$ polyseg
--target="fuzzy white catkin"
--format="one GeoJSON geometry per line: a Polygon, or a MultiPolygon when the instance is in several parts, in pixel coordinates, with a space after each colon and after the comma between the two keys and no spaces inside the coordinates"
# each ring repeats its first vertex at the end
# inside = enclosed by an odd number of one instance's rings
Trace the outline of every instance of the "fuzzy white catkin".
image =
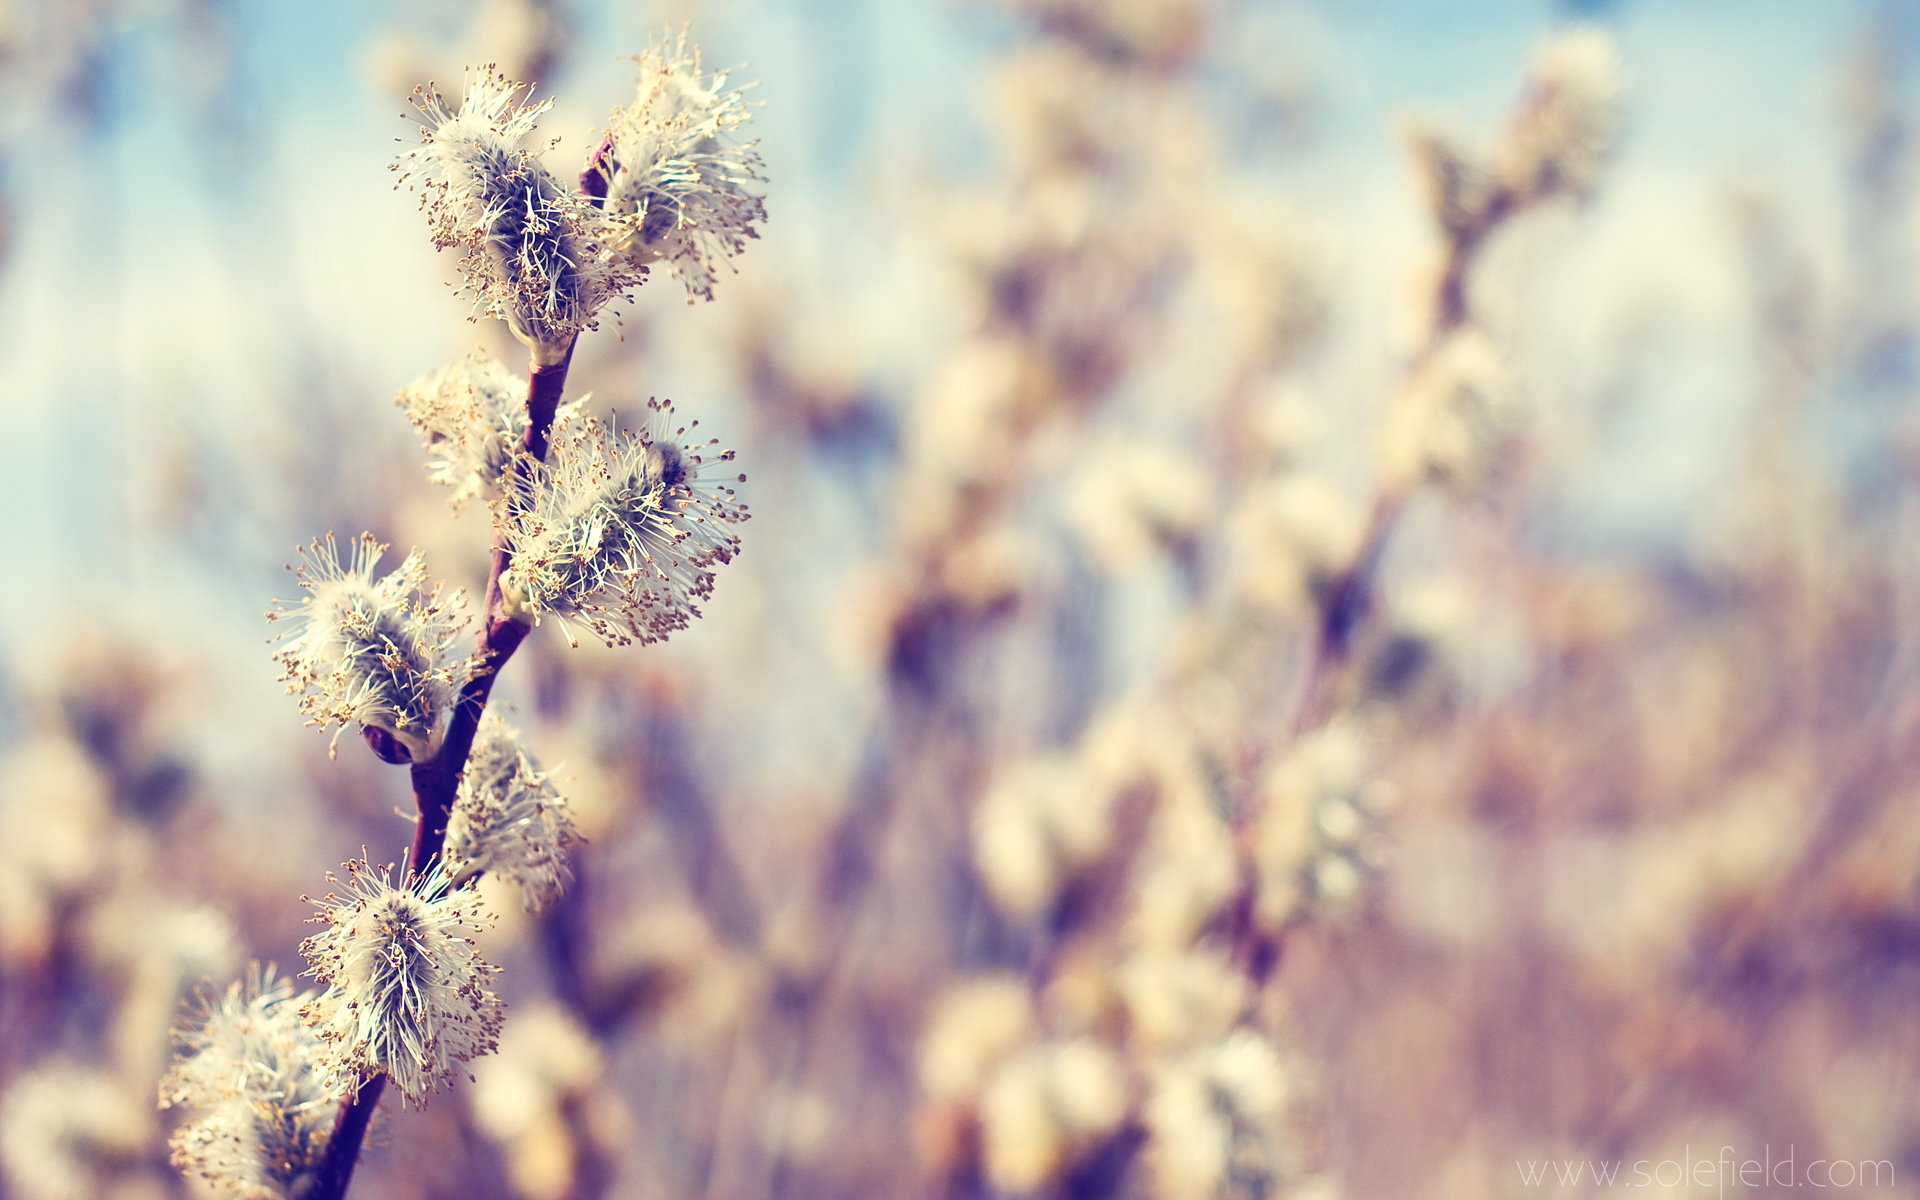
{"type": "Polygon", "coordinates": [[[301,693],[300,709],[314,725],[343,727],[354,722],[389,733],[407,748],[415,761],[428,760],[437,749],[446,712],[463,678],[456,647],[464,642],[465,621],[464,595],[429,586],[423,557],[415,550],[393,572],[377,577],[373,570],[386,547],[364,534],[354,540],[344,562],[332,534],[305,549],[295,575],[306,596],[269,614],[269,621],[287,620],[292,626],[276,652],[289,693],[301,693]]]}
{"type": "Polygon", "coordinates": [[[1358,722],[1340,718],[1300,738],[1288,752],[1269,765],[1261,782],[1261,803],[1253,834],[1254,863],[1259,872],[1258,912],[1262,921],[1276,928],[1305,916],[1334,921],[1357,910],[1375,879],[1385,834],[1382,810],[1386,799],[1381,787],[1370,780],[1370,744],[1358,722]]]}
{"type": "Polygon", "coordinates": [[[984,1163],[990,1181],[1009,1192],[1036,1191],[1100,1137],[1116,1129],[1127,1113],[1125,1069],[1111,1047],[1087,1037],[1030,1045],[997,1069],[983,1091],[980,1108],[984,1163]]]}
{"type": "Polygon", "coordinates": [[[1106,848],[1111,831],[1109,816],[1113,795],[1069,758],[1046,758],[1018,764],[992,783],[976,812],[973,830],[973,858],[991,897],[1008,914],[1034,916],[1055,902],[1073,874],[1096,859],[1106,848]]]}
{"type": "Polygon", "coordinates": [[[346,864],[347,878],[328,877],[343,890],[316,902],[326,929],[308,938],[300,947],[311,974],[329,986],[301,1009],[302,1018],[315,1028],[321,1041],[320,1063],[334,1092],[346,1096],[377,1075],[386,1074],[407,1100],[417,1104],[461,1072],[460,1065],[495,1049],[505,1007],[489,986],[497,969],[478,957],[470,937],[485,921],[478,897],[470,889],[452,889],[439,866],[411,887],[394,885],[392,867],[377,872],[363,860],[346,864]]]}
{"type": "Polygon", "coordinates": [[[1344,487],[1326,474],[1287,470],[1247,486],[1228,517],[1227,528],[1234,561],[1234,582],[1246,600],[1284,615],[1292,615],[1327,595],[1361,547],[1366,533],[1366,513],[1344,487]]]}
{"type": "Polygon", "coordinates": [[[714,587],[714,568],[733,559],[740,541],[729,527],[749,518],[730,485],[703,481],[703,474],[731,463],[734,453],[692,440],[698,424],[677,425],[671,402],[653,401],[653,421],[639,434],[620,431],[591,417],[579,419],[553,441],[548,458],[524,473],[516,503],[502,506],[512,565],[501,577],[501,589],[511,611],[539,620],[552,615],[564,626],[580,623],[611,645],[658,642],[686,628],[714,587]]]}
{"type": "Polygon", "coordinates": [[[1538,49],[1533,62],[1529,103],[1502,148],[1500,167],[1509,187],[1524,197],[1543,199],[1557,194],[1580,198],[1592,192],[1618,137],[1622,87],[1618,52],[1611,36],[1599,27],[1575,27],[1548,40],[1538,49]]]}
{"type": "Polygon", "coordinates": [[[738,143],[730,136],[750,119],[752,107],[739,89],[727,89],[728,72],[704,75],[699,52],[682,32],[674,43],[656,45],[637,59],[640,77],[634,103],[614,111],[606,137],[603,172],[607,188],[605,211],[620,224],[615,253],[632,266],[665,262],[684,283],[690,298],[711,299],[718,268],[742,252],[766,214],[757,189],[764,180],[754,143],[738,143]]]}
{"type": "Polygon", "coordinates": [[[573,1193],[584,1145],[619,1109],[597,1085],[607,1067],[605,1047],[559,1004],[538,1002],[523,1011],[518,1009],[503,1035],[500,1053],[475,1063],[474,1122],[499,1146],[514,1194],[529,1197],[557,1197],[573,1193]],[[594,1114],[587,1122],[569,1121],[569,1114],[594,1114]]]}
{"type": "Polygon", "coordinates": [[[1426,121],[1410,121],[1404,134],[1431,211],[1440,228],[1456,241],[1471,237],[1484,220],[1494,185],[1476,151],[1469,147],[1457,131],[1426,121]]]}
{"type": "Polygon", "coordinates": [[[206,1003],[199,1022],[175,1033],[180,1055],[159,1088],[162,1107],[181,1105],[198,1110],[196,1119],[178,1128],[171,1139],[174,1165],[205,1178],[223,1193],[261,1199],[296,1196],[318,1167],[328,1141],[337,1104],[318,1070],[320,1039],[298,1019],[300,1009],[314,994],[294,995],[290,982],[256,966],[220,998],[206,1003]]]}
{"type": "Polygon", "coordinates": [[[1584,199],[1592,194],[1620,135],[1623,87],[1617,49],[1610,35],[1598,27],[1574,27],[1549,38],[1535,54],[1526,102],[1513,126],[1485,152],[1471,146],[1459,131],[1419,119],[1407,128],[1407,140],[1431,210],[1440,226],[1456,244],[1477,241],[1509,213],[1557,198],[1584,199]]]}
{"type": "Polygon", "coordinates": [[[1149,1137],[1147,1160],[1153,1197],[1177,1200],[1195,1196],[1324,1195],[1319,1182],[1304,1173],[1298,1138],[1288,1121],[1293,1083],[1291,1071],[1267,1038],[1251,1030],[1240,1028],[1219,1041],[1158,1062],[1152,1073],[1144,1115],[1149,1137]]]}
{"type": "Polygon", "coordinates": [[[418,187],[436,249],[459,248],[466,289],[479,311],[504,320],[541,365],[562,362],[580,332],[593,327],[603,305],[643,278],[645,272],[608,253],[607,240],[617,227],[581,193],[563,184],[524,143],[552,102],[527,103],[528,88],[489,70],[470,77],[457,108],[430,86],[416,93],[415,103],[422,118],[421,142],[393,163],[404,180],[418,187]]]}
{"type": "Polygon", "coordinates": [[[1111,575],[1122,575],[1160,549],[1177,549],[1195,541],[1211,510],[1208,479],[1198,462],[1178,449],[1141,440],[1111,439],[1089,449],[1067,482],[1065,494],[1066,516],[1102,571],[1111,575]]]}
{"type": "Polygon", "coordinates": [[[73,898],[93,890],[114,868],[115,857],[102,853],[102,847],[112,843],[116,829],[112,785],[101,765],[77,740],[63,733],[41,732],[18,741],[0,760],[0,824],[8,833],[0,842],[0,964],[10,971],[38,971],[55,933],[60,913],[71,910],[73,898]]]}
{"type": "Polygon", "coordinates": [[[443,857],[456,885],[484,872],[519,889],[529,910],[540,909],[560,892],[567,878],[566,852],[579,837],[568,803],[524,746],[518,731],[489,709],[482,717],[448,825],[443,857]]]}
{"type": "Polygon", "coordinates": [[[924,1090],[934,1096],[977,1097],[992,1071],[1029,1038],[1034,1020],[1032,993],[1025,980],[1011,975],[969,979],[950,989],[935,1006],[921,1042],[918,1077],[924,1090]]]}
{"type": "Polygon", "coordinates": [[[106,1191],[118,1170],[138,1158],[151,1131],[146,1111],[126,1082],[103,1070],[62,1056],[42,1061],[9,1083],[0,1099],[0,1163],[10,1195],[58,1200],[91,1200],[106,1191]]]}
{"type": "MultiPolygon", "coordinates": [[[[478,350],[466,358],[426,374],[400,390],[396,398],[420,436],[428,458],[429,478],[453,489],[452,503],[456,510],[473,497],[496,498],[507,467],[527,431],[527,377],[478,350]]],[[[580,411],[578,403],[560,406],[553,427],[560,428],[580,411]]]]}
{"type": "Polygon", "coordinates": [[[1402,486],[1425,480],[1471,496],[1501,476],[1515,452],[1519,427],[1512,372],[1501,352],[1484,330],[1472,324],[1449,331],[1410,379],[1382,429],[1383,473],[1402,486]]]}

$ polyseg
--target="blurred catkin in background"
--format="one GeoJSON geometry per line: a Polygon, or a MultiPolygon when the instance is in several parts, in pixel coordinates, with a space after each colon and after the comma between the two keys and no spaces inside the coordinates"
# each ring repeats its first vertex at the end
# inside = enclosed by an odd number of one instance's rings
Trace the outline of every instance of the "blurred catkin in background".
{"type": "Polygon", "coordinates": [[[1866,1194],[1906,1195],[1920,1178],[1920,835],[1911,747],[1920,733],[1920,511],[1916,499],[1915,20],[1898,3],[1266,4],[1252,0],[408,4],[389,9],[155,0],[0,7],[0,393],[7,570],[0,618],[0,1196],[208,1195],[169,1166],[169,1137],[241,1180],[184,1113],[223,1086],[173,1062],[183,1011],[252,1021],[248,1061],[282,1100],[285,1162],[310,1153],[347,1077],[394,1076],[353,1195],[486,1197],[1283,1197],[1591,1194],[1574,1166],[1715,1162],[1694,1195],[1790,1192],[1818,1159],[1866,1194]],[[425,755],[448,701],[435,617],[410,624],[406,705],[341,704],[313,639],[260,620],[309,596],[282,564],[353,573],[362,528],[396,547],[366,575],[424,613],[440,603],[405,548],[478,598],[525,378],[496,364],[547,355],[595,317],[557,430],[595,463],[516,536],[525,564],[502,591],[542,625],[496,693],[467,781],[524,840],[450,829],[446,866],[496,920],[436,946],[498,970],[466,1040],[429,1065],[316,1049],[346,1020],[298,952],[351,954],[355,913],[320,903],[329,866],[384,903],[410,831],[402,775],[362,749],[358,724],[425,755]],[[681,26],[740,99],[717,119],[756,155],[612,190],[621,277],[533,291],[429,205],[432,239],[385,164],[420,152],[406,97],[432,79],[450,111],[486,65],[554,101],[527,147],[564,179],[674,98],[633,94],[634,53],[674,54],[681,26]],[[619,509],[596,481],[663,465],[642,434],[693,412],[751,467],[698,561],[660,594],[580,571],[574,516],[619,509]],[[648,198],[692,186],[721,229],[768,220],[757,241],[679,239],[646,222],[648,198]],[[280,694],[283,666],[341,733],[338,760],[280,694]],[[338,1077],[287,1076],[282,1063],[329,1052],[338,1077]],[[594,309],[644,265],[654,276],[629,305],[594,309]]]}

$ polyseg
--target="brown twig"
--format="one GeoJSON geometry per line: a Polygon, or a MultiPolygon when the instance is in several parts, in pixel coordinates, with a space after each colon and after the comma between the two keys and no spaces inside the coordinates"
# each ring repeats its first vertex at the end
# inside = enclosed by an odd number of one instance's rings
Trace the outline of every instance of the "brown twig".
{"type": "MultiPolygon", "coordinates": [[[[532,629],[504,611],[500,581],[512,558],[504,532],[496,527],[477,647],[470,663],[469,675],[456,697],[445,737],[435,758],[412,764],[410,771],[417,812],[414,836],[408,859],[409,885],[428,875],[440,857],[460,779],[497,675],[532,629]]],[[[350,1183],[370,1121],[385,1088],[385,1076],[369,1079],[341,1108],[307,1200],[341,1200],[350,1183]]],[[[559,363],[531,368],[528,386],[528,425],[504,490],[511,498],[532,462],[545,460],[551,426],[563,391],[571,356],[571,347],[559,363]]]]}
{"type": "MultiPolygon", "coordinates": [[[[1414,484],[1390,481],[1377,492],[1357,551],[1321,595],[1307,667],[1287,728],[1293,740],[1325,723],[1334,712],[1337,688],[1351,659],[1356,637],[1370,615],[1384,553],[1404,513],[1414,484]]],[[[1504,186],[1487,196],[1474,225],[1450,231],[1432,299],[1430,326],[1408,373],[1415,377],[1448,337],[1472,321],[1469,287],[1472,273],[1490,236],[1521,208],[1524,196],[1504,186]]],[[[1240,877],[1226,913],[1231,955],[1258,989],[1267,983],[1281,956],[1284,932],[1264,929],[1255,911],[1260,883],[1252,845],[1256,805],[1251,798],[1265,754],[1255,750],[1241,766],[1241,797],[1235,805],[1232,824],[1240,877]]]]}

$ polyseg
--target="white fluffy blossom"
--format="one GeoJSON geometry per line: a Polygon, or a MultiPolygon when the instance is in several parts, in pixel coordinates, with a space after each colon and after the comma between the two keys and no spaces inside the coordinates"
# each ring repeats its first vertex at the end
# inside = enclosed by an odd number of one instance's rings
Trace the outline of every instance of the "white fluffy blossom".
{"type": "MultiPolygon", "coordinates": [[[[528,427],[526,377],[478,350],[465,359],[430,372],[401,389],[396,398],[421,437],[429,460],[429,478],[454,489],[452,500],[456,509],[473,496],[496,497],[502,478],[528,427]]],[[[578,403],[562,406],[555,419],[559,425],[578,413],[578,403]]]]}
{"type": "Polygon", "coordinates": [[[1127,1114],[1127,1081],[1124,1068],[1112,1048],[1089,1037],[1045,1042],[1025,1047],[991,1073],[980,1099],[982,1158],[988,1179],[1002,1193],[1037,1194],[1117,1128],[1127,1114]]]}
{"type": "Polygon", "coordinates": [[[1561,194],[1578,198],[1591,193],[1618,137],[1622,87],[1618,53],[1611,36],[1598,27],[1578,27],[1559,34],[1541,44],[1533,62],[1528,103],[1503,147],[1502,169],[1510,187],[1523,197],[1540,198],[1561,194]]]}
{"type": "Polygon", "coordinates": [[[376,578],[373,569],[386,548],[366,533],[355,539],[344,563],[332,534],[304,549],[296,575],[307,596],[268,615],[270,620],[289,620],[295,626],[276,651],[289,692],[302,693],[301,710],[314,724],[343,726],[351,721],[386,732],[406,748],[416,762],[432,758],[442,734],[442,721],[463,679],[455,649],[465,625],[464,595],[428,587],[424,558],[415,550],[391,573],[376,578]]]}
{"type": "Polygon", "coordinates": [[[489,709],[482,716],[449,821],[443,854],[449,874],[459,883],[483,873],[508,881],[522,892],[527,908],[538,909],[558,894],[567,877],[566,850],[579,836],[567,802],[522,744],[519,732],[489,709]]]}
{"type": "Polygon", "coordinates": [[[547,1000],[518,1011],[503,1035],[500,1053],[476,1063],[472,1107],[475,1125],[498,1145],[512,1196],[555,1197],[577,1193],[579,1159],[599,1145],[594,1126],[583,1130],[575,1122],[579,1114],[610,1114],[618,1108],[600,1084],[610,1066],[604,1042],[595,1038],[565,1006],[547,1000]]]}
{"type": "Polygon", "coordinates": [[[1383,426],[1382,454],[1389,477],[1402,482],[1427,480],[1469,495],[1483,490],[1511,465],[1521,433],[1513,373],[1498,345],[1478,326],[1470,324],[1451,330],[1418,367],[1383,426]]]}
{"type": "Polygon", "coordinates": [[[1076,874],[1098,858],[1113,837],[1112,793],[1069,758],[1044,758],[1025,762],[1005,772],[992,783],[976,813],[973,828],[973,857],[991,897],[1008,913],[1025,916],[1036,915],[1055,902],[1076,874]]]}
{"type": "Polygon", "coordinates": [[[1306,1195],[1311,1182],[1297,1131],[1290,1120],[1293,1080],[1288,1066],[1265,1037],[1244,1028],[1211,1045],[1204,1045],[1154,1065],[1143,1118],[1150,1136],[1147,1160],[1153,1197],[1306,1195]]]}
{"type": "Polygon", "coordinates": [[[175,1033],[180,1055],[159,1088],[162,1107],[182,1105],[199,1110],[197,1118],[175,1131],[171,1142],[175,1164],[246,1200],[275,1200],[296,1195],[321,1163],[337,1106],[318,1069],[320,1042],[299,1019],[299,1010],[313,995],[294,996],[290,982],[254,967],[246,980],[234,983],[220,999],[208,1003],[198,1024],[175,1033]]]}
{"type": "Polygon", "coordinates": [[[729,527],[749,516],[730,485],[702,483],[702,473],[732,462],[734,454],[694,440],[698,422],[676,426],[671,402],[652,401],[653,421],[641,434],[619,431],[590,417],[575,421],[554,439],[548,459],[527,471],[522,490],[503,518],[513,561],[501,579],[502,592],[512,609],[539,619],[552,615],[563,623],[578,621],[610,644],[661,642],[701,613],[696,603],[712,594],[715,566],[732,560],[740,541],[729,527]]]}
{"type": "Polygon", "coordinates": [[[472,890],[451,888],[439,866],[411,887],[393,885],[391,867],[377,872],[363,860],[346,864],[347,878],[328,877],[345,892],[317,901],[326,928],[301,944],[311,975],[328,984],[326,991],[303,1006],[300,1016],[315,1028],[321,1041],[320,1062],[332,1090],[347,1095],[375,1076],[386,1074],[406,1099],[418,1104],[461,1071],[458,1065],[495,1050],[504,1007],[489,985],[496,969],[477,956],[470,936],[485,920],[472,890]]]}
{"type": "Polygon", "coordinates": [[[666,261],[685,284],[690,297],[711,298],[717,268],[742,251],[766,213],[756,187],[764,182],[755,143],[736,143],[730,135],[751,117],[751,107],[740,90],[727,90],[728,72],[704,76],[698,49],[689,45],[684,30],[674,43],[655,45],[637,59],[641,75],[634,103],[614,111],[599,160],[606,185],[605,210],[622,228],[614,250],[630,266],[666,261]]]}
{"type": "Polygon", "coordinates": [[[1511,128],[1485,151],[1473,147],[1457,130],[1426,122],[1414,122],[1407,131],[1410,148],[1431,208],[1441,228],[1456,242],[1474,241],[1514,211],[1561,197],[1583,199],[1593,192],[1620,134],[1623,86],[1617,48],[1605,30],[1578,26],[1547,39],[1536,52],[1524,102],[1511,128]]]}
{"type": "Polygon", "coordinates": [[[552,101],[527,104],[528,88],[489,70],[467,80],[466,94],[457,108],[430,86],[416,92],[415,101],[423,120],[421,144],[403,154],[393,166],[420,189],[434,244],[441,249],[460,247],[467,289],[479,310],[504,320],[540,363],[561,362],[580,331],[593,327],[599,308],[642,275],[606,252],[602,235],[613,227],[583,194],[561,182],[524,143],[552,101]]]}
{"type": "Polygon", "coordinates": [[[1156,550],[1181,551],[1193,544],[1211,509],[1208,476],[1196,460],[1176,449],[1138,439],[1113,439],[1095,445],[1084,454],[1065,487],[1066,516],[1102,571],[1118,575],[1149,559],[1156,550]]]}
{"type": "Polygon", "coordinates": [[[1388,838],[1387,817],[1391,796],[1371,772],[1372,748],[1361,726],[1353,720],[1336,720],[1300,737],[1288,751],[1269,765],[1262,780],[1259,813],[1252,832],[1252,854],[1259,881],[1258,915],[1274,929],[1311,917],[1331,922],[1350,916],[1368,901],[1368,888],[1378,881],[1388,838]]]}
{"type": "Polygon", "coordinates": [[[106,1071],[61,1056],[41,1061],[9,1082],[0,1103],[0,1161],[9,1195],[57,1200],[91,1200],[107,1193],[120,1176],[140,1161],[152,1132],[145,1109],[123,1080],[106,1071]]]}

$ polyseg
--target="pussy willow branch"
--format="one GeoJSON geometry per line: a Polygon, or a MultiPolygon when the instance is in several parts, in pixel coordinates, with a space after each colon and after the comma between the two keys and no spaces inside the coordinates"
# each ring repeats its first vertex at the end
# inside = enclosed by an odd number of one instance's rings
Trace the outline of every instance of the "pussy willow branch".
{"type": "MultiPolygon", "coordinates": [[[[1321,596],[1306,672],[1287,729],[1289,742],[1318,727],[1333,714],[1338,686],[1349,664],[1356,638],[1371,612],[1381,561],[1416,485],[1390,481],[1379,487],[1358,549],[1321,596]]],[[[1254,860],[1253,841],[1257,802],[1253,797],[1267,746],[1250,748],[1238,774],[1241,783],[1232,821],[1240,878],[1228,907],[1227,926],[1234,960],[1259,990],[1279,963],[1286,930],[1263,930],[1256,916],[1258,873],[1254,860]]],[[[1408,375],[1416,374],[1447,339],[1472,318],[1468,289],[1472,271],[1490,235],[1520,208],[1521,196],[1505,187],[1489,197],[1477,223],[1450,236],[1434,290],[1431,326],[1408,375]]]]}
{"type": "MultiPolygon", "coordinates": [[[[1330,714],[1331,685],[1349,661],[1355,637],[1369,613],[1379,567],[1387,545],[1410,498],[1411,487],[1395,482],[1383,485],[1375,498],[1357,554],[1332,581],[1321,603],[1307,678],[1293,719],[1292,732],[1295,736],[1316,726],[1330,714]]],[[[1435,290],[1431,328],[1409,372],[1417,373],[1446,340],[1472,318],[1467,290],[1472,270],[1489,236],[1517,209],[1520,197],[1505,187],[1491,195],[1478,222],[1450,237],[1435,290]]]]}
{"type": "MultiPolygon", "coordinates": [[[[1312,649],[1288,733],[1291,741],[1322,724],[1333,714],[1337,685],[1350,658],[1355,639],[1370,612],[1379,564],[1409,496],[1405,490],[1384,487],[1375,500],[1358,552],[1333,581],[1320,604],[1312,649]]],[[[1258,803],[1251,797],[1268,748],[1249,748],[1237,773],[1243,787],[1231,821],[1240,878],[1227,910],[1227,931],[1233,959],[1259,991],[1279,964],[1287,930],[1263,929],[1255,913],[1260,888],[1253,844],[1258,803]]]]}
{"type": "MultiPolygon", "coordinates": [[[[441,747],[433,759],[412,764],[410,771],[417,812],[414,836],[408,859],[408,881],[413,884],[429,872],[440,857],[458,787],[481,719],[499,671],[527,637],[532,628],[503,612],[500,580],[512,558],[504,531],[496,526],[478,641],[467,679],[458,693],[441,747]]],[[[371,1118],[385,1089],[386,1076],[375,1076],[342,1104],[307,1200],[341,1200],[349,1186],[371,1118]]],[[[530,369],[527,401],[528,425],[503,490],[509,498],[516,495],[532,462],[545,460],[551,426],[563,391],[571,356],[571,347],[559,363],[530,369]]]]}

